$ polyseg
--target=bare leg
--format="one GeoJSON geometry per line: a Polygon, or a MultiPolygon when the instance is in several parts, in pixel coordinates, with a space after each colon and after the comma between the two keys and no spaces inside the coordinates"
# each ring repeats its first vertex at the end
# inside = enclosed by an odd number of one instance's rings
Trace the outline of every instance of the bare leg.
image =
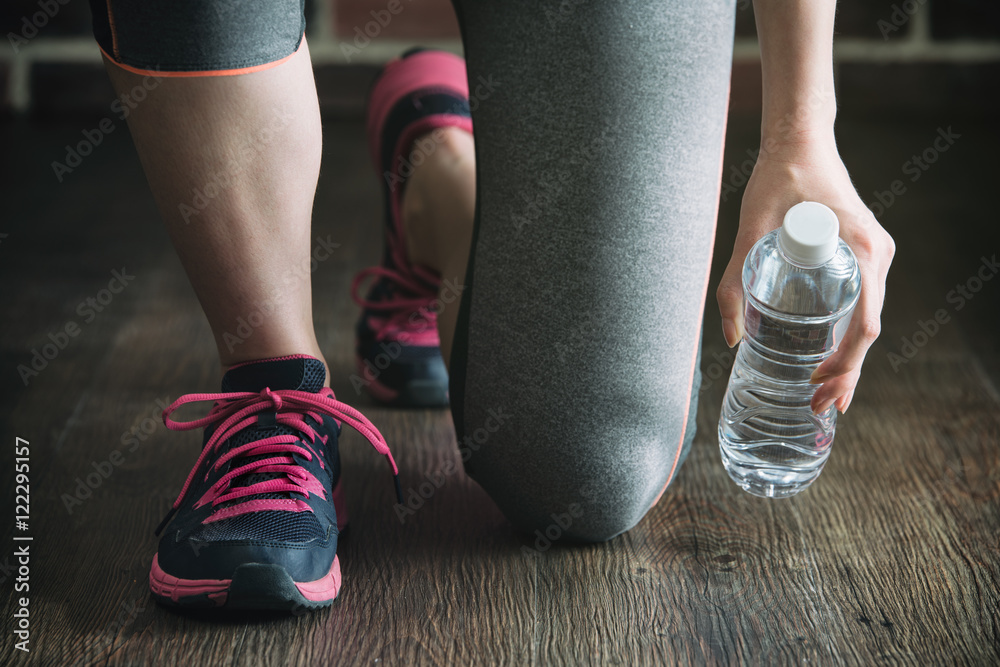
{"type": "MultiPolygon", "coordinates": [[[[321,123],[308,48],[304,41],[298,52],[285,62],[267,70],[236,76],[163,78],[129,114],[128,123],[149,182],[173,242],[212,328],[223,369],[244,361],[300,353],[323,359],[316,340],[312,318],[310,271],[311,213],[321,157],[321,123]],[[240,326],[240,317],[252,328],[249,336],[240,326]]],[[[144,79],[106,61],[113,84],[119,92],[130,91],[144,79]]]]}
{"type": "Polygon", "coordinates": [[[443,293],[451,289],[446,281],[458,286],[463,284],[471,241],[475,210],[475,158],[473,136],[462,129],[451,127],[442,129],[442,138],[435,150],[415,169],[408,181],[403,197],[402,215],[409,258],[414,263],[426,266],[440,273],[442,277],[442,310],[437,317],[443,359],[448,365],[459,304],[459,295],[443,293]]]}

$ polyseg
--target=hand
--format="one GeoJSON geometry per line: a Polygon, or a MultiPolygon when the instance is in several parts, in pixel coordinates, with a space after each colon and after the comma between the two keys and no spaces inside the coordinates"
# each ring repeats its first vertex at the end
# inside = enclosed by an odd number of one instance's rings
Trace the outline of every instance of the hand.
{"type": "Polygon", "coordinates": [[[821,413],[835,403],[841,412],[845,412],[851,403],[866,353],[880,332],[880,316],[884,300],[886,276],[895,251],[894,242],[859,197],[838,152],[831,131],[828,136],[799,138],[794,142],[764,144],[772,150],[762,150],[747,186],[742,202],[739,231],[735,242],[733,254],[717,291],[725,338],[731,348],[743,337],[743,297],[741,277],[744,261],[754,243],[763,236],[781,225],[784,215],[791,206],[802,201],[819,201],[834,210],[840,220],[840,235],[857,256],[862,280],[862,289],[852,320],[837,351],[815,370],[810,381],[820,385],[810,404],[815,413],[821,413]]]}

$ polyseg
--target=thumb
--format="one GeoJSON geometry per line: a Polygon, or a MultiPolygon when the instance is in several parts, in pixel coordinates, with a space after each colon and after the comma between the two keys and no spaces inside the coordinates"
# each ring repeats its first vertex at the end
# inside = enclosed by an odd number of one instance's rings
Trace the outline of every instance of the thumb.
{"type": "Polygon", "coordinates": [[[742,273],[743,263],[749,248],[741,252],[738,239],[733,255],[728,265],[717,290],[717,299],[722,320],[723,333],[728,346],[732,348],[742,339],[744,331],[743,326],[743,302],[742,273]]]}
{"type": "Polygon", "coordinates": [[[732,348],[744,337],[744,297],[742,279],[744,262],[755,243],[767,233],[780,226],[784,211],[796,201],[802,201],[797,193],[785,191],[774,184],[774,176],[766,169],[758,174],[759,161],[748,183],[741,205],[739,225],[731,257],[717,290],[717,296],[724,334],[727,344],[732,348]]]}
{"type": "Polygon", "coordinates": [[[742,280],[743,266],[747,256],[754,245],[768,230],[761,220],[767,217],[752,215],[745,201],[741,213],[740,226],[734,244],[733,253],[717,290],[717,298],[722,319],[723,332],[729,348],[734,346],[744,337],[744,298],[742,280]]]}

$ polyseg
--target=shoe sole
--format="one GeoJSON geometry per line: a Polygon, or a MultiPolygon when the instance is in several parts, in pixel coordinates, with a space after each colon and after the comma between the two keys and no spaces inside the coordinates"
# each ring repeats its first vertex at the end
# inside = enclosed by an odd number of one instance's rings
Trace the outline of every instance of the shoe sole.
{"type": "Polygon", "coordinates": [[[432,381],[416,381],[409,382],[399,393],[393,405],[395,407],[436,408],[447,407],[449,402],[448,386],[432,381]]]}
{"type": "MultiPolygon", "coordinates": [[[[380,382],[376,379],[370,380],[365,387],[369,395],[377,402],[388,407],[411,408],[433,408],[446,407],[450,404],[448,383],[435,380],[412,380],[408,382],[400,389],[394,389],[380,382]]],[[[356,357],[356,366],[359,373],[363,378],[368,371],[360,357],[356,357]]]]}
{"type": "Polygon", "coordinates": [[[416,380],[408,383],[401,390],[394,390],[375,382],[367,387],[369,395],[379,403],[387,407],[406,408],[440,408],[449,406],[449,396],[447,387],[433,381],[426,381],[416,380]]]}
{"type": "Polygon", "coordinates": [[[168,574],[159,567],[157,555],[154,555],[149,578],[150,588],[155,598],[164,605],[185,608],[224,608],[230,610],[269,610],[297,612],[329,607],[338,595],[342,582],[339,558],[335,556],[330,571],[322,578],[309,582],[295,582],[283,567],[277,564],[247,563],[237,567],[231,579],[214,580],[210,579],[196,580],[181,579],[168,574]]]}

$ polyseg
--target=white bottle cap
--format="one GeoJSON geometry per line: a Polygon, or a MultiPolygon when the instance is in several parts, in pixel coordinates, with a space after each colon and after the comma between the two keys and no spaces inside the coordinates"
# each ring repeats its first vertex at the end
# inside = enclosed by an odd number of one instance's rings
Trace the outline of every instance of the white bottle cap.
{"type": "Polygon", "coordinates": [[[801,202],[788,210],[784,217],[783,224],[778,236],[779,247],[786,257],[794,263],[807,268],[814,268],[827,263],[833,258],[838,249],[839,223],[837,216],[829,207],[817,202],[801,202]]]}

